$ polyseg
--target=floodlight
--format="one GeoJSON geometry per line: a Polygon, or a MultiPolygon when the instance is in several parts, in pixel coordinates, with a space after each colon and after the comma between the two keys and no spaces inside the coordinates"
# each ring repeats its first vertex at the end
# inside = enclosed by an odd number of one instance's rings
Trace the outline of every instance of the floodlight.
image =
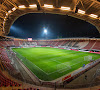
{"type": "Polygon", "coordinates": [[[28,6],[31,8],[36,8],[38,6],[35,4],[33,4],[28,6]]]}
{"type": "Polygon", "coordinates": [[[48,35],[47,34],[47,29],[44,28],[44,34],[48,35]]]}
{"type": "Polygon", "coordinates": [[[98,16],[99,15],[92,14],[88,15],[93,18],[97,18],[98,16]]]}
{"type": "Polygon", "coordinates": [[[26,8],[25,5],[19,5],[21,6],[17,6],[20,8],[26,8]]]}
{"type": "Polygon", "coordinates": [[[85,14],[85,11],[78,9],[78,13],[83,14],[85,14]]]}
{"type": "Polygon", "coordinates": [[[70,7],[67,7],[61,6],[61,10],[65,10],[70,11],[71,10],[70,7]]]}
{"type": "Polygon", "coordinates": [[[47,29],[44,29],[44,33],[47,34],[47,29]]]}
{"type": "Polygon", "coordinates": [[[53,8],[53,5],[44,4],[44,7],[49,8],[53,8]]]}

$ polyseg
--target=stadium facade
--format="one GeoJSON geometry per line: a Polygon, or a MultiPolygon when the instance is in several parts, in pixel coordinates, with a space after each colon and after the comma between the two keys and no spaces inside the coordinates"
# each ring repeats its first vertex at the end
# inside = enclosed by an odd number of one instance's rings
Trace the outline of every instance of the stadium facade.
{"type": "Polygon", "coordinates": [[[100,85],[100,59],[93,61],[86,66],[85,68],[80,70],[76,72],[76,71],[71,74],[68,74],[61,78],[54,81],[45,81],[41,80],[25,66],[17,56],[15,52],[12,51],[12,48],[20,48],[39,47],[50,47],[62,49],[66,49],[76,51],[88,52],[91,53],[100,54],[100,39],[96,38],[73,38],[45,40],[35,40],[29,41],[25,39],[20,39],[5,37],[9,33],[10,27],[17,18],[27,13],[53,13],[58,14],[67,15],[84,20],[94,25],[95,25],[99,32],[100,32],[100,2],[96,0],[1,0],[0,3],[0,89],[3,90],[35,90],[33,89],[40,90],[51,90],[58,89],[56,90],[63,89],[61,90],[66,89],[66,90],[73,89],[86,90],[84,89],[91,90],[99,90],[100,88],[99,83],[100,85]],[[87,81],[87,77],[91,77],[88,79],[87,81]]]}

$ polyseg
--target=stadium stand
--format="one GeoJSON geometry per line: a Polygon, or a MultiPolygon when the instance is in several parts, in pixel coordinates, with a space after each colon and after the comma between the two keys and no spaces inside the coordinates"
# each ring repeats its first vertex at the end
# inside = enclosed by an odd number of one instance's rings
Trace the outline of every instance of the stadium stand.
{"type": "Polygon", "coordinates": [[[8,46],[13,46],[14,44],[14,42],[10,41],[6,41],[8,44],[8,46]]]}
{"type": "Polygon", "coordinates": [[[87,50],[91,49],[91,48],[94,44],[96,41],[94,39],[93,41],[89,41],[88,45],[87,45],[82,49],[87,49],[87,50]]]}
{"type": "Polygon", "coordinates": [[[23,40],[19,40],[13,39],[15,40],[11,39],[8,40],[4,39],[2,39],[4,40],[0,41],[0,47],[14,46],[18,47],[19,46],[31,46],[42,45],[57,46],[63,46],[73,48],[82,49],[93,50],[91,49],[96,50],[100,50],[99,44],[100,46],[100,41],[92,40],[59,40],[53,41],[55,40],[43,41],[29,41],[25,40],[27,41],[23,40]]]}
{"type": "Polygon", "coordinates": [[[10,86],[20,86],[22,85],[9,79],[0,71],[0,79],[1,83],[0,81],[0,87],[3,86],[7,87],[10,86]]]}
{"type": "Polygon", "coordinates": [[[15,46],[19,46],[19,41],[18,40],[14,40],[14,44],[15,46]]]}
{"type": "Polygon", "coordinates": [[[77,47],[80,49],[84,48],[89,42],[87,39],[87,41],[83,40],[80,40],[78,44],[77,42],[77,47]]]}
{"type": "Polygon", "coordinates": [[[96,42],[92,49],[100,50],[100,41],[96,41],[96,42]]]}
{"type": "MultiPolygon", "coordinates": [[[[2,48],[0,48],[0,87],[2,90],[35,90],[35,89],[38,90],[40,89],[32,88],[31,87],[29,88],[26,87],[25,89],[23,86],[23,89],[22,88],[21,84],[22,86],[22,82],[17,80],[16,79],[22,80],[23,82],[22,77],[19,72],[18,74],[17,72],[18,72],[15,68],[11,63],[11,61],[8,57],[6,51],[6,49],[2,48]],[[15,79],[13,81],[13,77],[17,78],[15,79]]],[[[27,78],[28,80],[28,77],[27,78]]]]}
{"type": "Polygon", "coordinates": [[[77,44],[79,43],[78,39],[72,47],[77,48],[78,48],[77,44]]]}

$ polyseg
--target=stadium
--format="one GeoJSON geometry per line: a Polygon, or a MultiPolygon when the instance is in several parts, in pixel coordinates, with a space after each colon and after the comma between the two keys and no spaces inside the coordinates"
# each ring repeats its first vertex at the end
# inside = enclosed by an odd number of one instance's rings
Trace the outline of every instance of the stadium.
{"type": "MultiPolygon", "coordinates": [[[[71,16],[72,17],[83,20],[95,26],[99,33],[100,33],[100,1],[98,0],[0,0],[0,90],[100,90],[100,37],[91,37],[93,38],[82,37],[74,38],[76,37],[64,38],[51,38],[53,39],[48,38],[48,31],[44,26],[43,28],[44,38],[35,39],[31,38],[24,39],[20,38],[12,37],[8,36],[11,30],[11,27],[16,20],[20,17],[26,14],[31,13],[39,13],[37,14],[46,13],[54,14],[58,15],[58,14],[63,16],[67,14],[67,17],[71,16]]],[[[22,33],[19,32],[21,36],[22,33]]],[[[80,31],[77,32],[81,32],[81,29],[80,31]]]]}

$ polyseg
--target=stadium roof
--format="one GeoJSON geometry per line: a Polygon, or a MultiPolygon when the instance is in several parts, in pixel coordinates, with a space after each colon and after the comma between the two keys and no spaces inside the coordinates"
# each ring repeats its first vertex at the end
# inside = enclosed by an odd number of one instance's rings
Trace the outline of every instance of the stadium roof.
{"type": "Polygon", "coordinates": [[[25,14],[30,13],[49,13],[58,14],[67,15],[77,18],[84,20],[94,25],[98,30],[100,33],[100,4],[99,0],[0,0],[0,36],[3,36],[8,34],[10,29],[10,27],[17,18],[25,14]]]}

